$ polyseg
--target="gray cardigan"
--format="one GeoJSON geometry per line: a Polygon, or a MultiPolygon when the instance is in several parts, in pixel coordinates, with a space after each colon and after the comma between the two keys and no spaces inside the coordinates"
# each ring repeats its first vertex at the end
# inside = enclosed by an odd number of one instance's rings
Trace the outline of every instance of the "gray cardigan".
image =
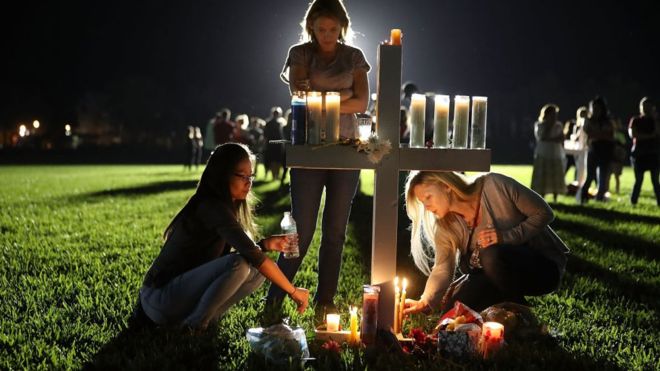
{"type": "MultiPolygon", "coordinates": [[[[483,176],[484,180],[481,197],[481,221],[474,231],[475,235],[490,224],[500,232],[503,244],[517,245],[526,244],[557,264],[561,277],[564,272],[567,259],[566,255],[569,251],[567,247],[549,226],[554,218],[553,211],[540,195],[511,178],[501,174],[490,173],[483,176]]],[[[440,260],[441,254],[436,254],[435,263],[427,280],[424,292],[421,298],[433,308],[439,307],[445,292],[449,286],[454,275],[455,263],[449,259],[440,260]]],[[[462,254],[468,250],[469,231],[467,225],[462,218],[458,218],[462,226],[462,234],[459,238],[462,254]]],[[[443,249],[448,247],[449,241],[443,231],[437,231],[435,240],[437,249],[443,249]]],[[[473,237],[472,246],[476,243],[473,237]]]]}

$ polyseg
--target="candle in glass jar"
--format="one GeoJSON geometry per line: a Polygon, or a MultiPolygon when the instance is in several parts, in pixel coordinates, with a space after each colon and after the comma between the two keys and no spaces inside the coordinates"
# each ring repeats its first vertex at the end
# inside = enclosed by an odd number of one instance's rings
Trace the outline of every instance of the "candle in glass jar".
{"type": "Polygon", "coordinates": [[[370,344],[374,342],[377,329],[378,315],[378,307],[380,287],[373,285],[363,285],[363,303],[361,329],[361,339],[366,344],[370,344]]]}
{"type": "Polygon", "coordinates": [[[453,130],[452,147],[457,148],[467,148],[468,130],[468,121],[470,97],[458,95],[454,99],[454,113],[453,130]]]}
{"type": "Polygon", "coordinates": [[[433,146],[436,148],[444,148],[448,147],[448,119],[450,99],[449,95],[435,95],[435,110],[434,125],[433,146]]]}
{"type": "Polygon", "coordinates": [[[482,352],[485,358],[487,358],[497,351],[503,346],[504,342],[504,326],[497,322],[485,322],[482,327],[481,340],[481,344],[482,352]]]}
{"type": "Polygon", "coordinates": [[[349,343],[357,343],[359,339],[358,334],[357,308],[358,307],[351,306],[350,309],[350,317],[349,328],[350,330],[349,343]]]}
{"type": "Polygon", "coordinates": [[[327,331],[330,332],[337,332],[339,331],[339,327],[340,315],[338,314],[327,314],[326,317],[327,331]]]}
{"type": "Polygon", "coordinates": [[[325,120],[326,142],[331,143],[335,143],[339,141],[340,137],[340,92],[327,92],[325,96],[325,120]]]}
{"type": "Polygon", "coordinates": [[[308,114],[307,127],[307,143],[313,145],[318,145],[321,141],[321,129],[323,114],[322,107],[323,109],[323,97],[321,92],[312,91],[307,93],[307,110],[308,114]]]}
{"type": "Polygon", "coordinates": [[[413,94],[411,98],[410,119],[410,148],[424,148],[424,139],[426,100],[426,96],[423,94],[413,94]]]}
{"type": "Polygon", "coordinates": [[[402,33],[401,29],[391,29],[390,45],[395,45],[399,46],[402,45],[402,33]]]}
{"type": "Polygon", "coordinates": [[[470,148],[485,149],[486,133],[487,101],[487,97],[473,96],[472,99],[471,137],[470,142],[470,148]]]}

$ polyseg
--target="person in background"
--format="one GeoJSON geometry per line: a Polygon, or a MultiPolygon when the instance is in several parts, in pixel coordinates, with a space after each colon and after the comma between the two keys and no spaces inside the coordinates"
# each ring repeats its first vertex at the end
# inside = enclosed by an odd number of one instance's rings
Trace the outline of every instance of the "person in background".
{"type": "Polygon", "coordinates": [[[230,120],[231,116],[231,111],[227,108],[223,108],[220,112],[220,116],[216,116],[215,121],[213,127],[213,132],[214,142],[216,146],[222,144],[229,142],[234,140],[234,136],[236,129],[236,123],[230,120]]]}
{"type": "Polygon", "coordinates": [[[284,145],[280,143],[268,143],[271,141],[283,139],[283,128],[286,123],[282,116],[282,109],[277,106],[271,108],[271,116],[267,121],[264,131],[264,135],[266,142],[266,149],[264,155],[264,162],[267,174],[270,171],[273,180],[279,179],[280,173],[284,163],[284,145]]]}
{"type": "Polygon", "coordinates": [[[584,126],[583,131],[588,135],[587,175],[584,183],[578,191],[576,195],[576,200],[579,204],[583,204],[587,202],[589,189],[593,181],[597,180],[598,188],[596,196],[596,201],[606,201],[605,196],[608,186],[610,167],[614,149],[614,125],[607,107],[607,103],[603,97],[598,96],[589,102],[589,113],[584,126]]]}
{"type": "Polygon", "coordinates": [[[184,170],[191,170],[196,158],[196,151],[195,147],[196,145],[195,132],[195,128],[192,126],[187,126],[187,134],[185,139],[184,150],[184,170]]]}
{"type": "Polygon", "coordinates": [[[548,225],[555,219],[552,209],[538,194],[509,177],[494,172],[472,178],[453,172],[412,171],[405,186],[406,211],[412,223],[411,236],[411,253],[417,267],[428,276],[424,291],[420,299],[406,299],[404,314],[434,311],[444,312],[453,307],[455,301],[459,301],[479,312],[491,305],[507,301],[526,304],[525,296],[540,296],[556,290],[565,271],[568,248],[548,225]],[[458,268],[463,275],[452,283],[458,268]]]}
{"type": "Polygon", "coordinates": [[[553,195],[553,201],[557,203],[557,195],[562,194],[566,192],[566,188],[564,176],[564,164],[565,156],[563,148],[564,137],[563,132],[563,126],[557,119],[559,108],[553,104],[545,104],[541,110],[537,121],[534,130],[536,141],[531,185],[531,189],[543,197],[544,195],[549,193],[553,195]]]}
{"type": "MultiPolygon", "coordinates": [[[[309,6],[302,22],[302,43],[290,47],[282,76],[283,80],[289,83],[289,91],[340,91],[340,138],[354,138],[357,131],[356,113],[365,113],[369,98],[369,87],[367,73],[370,68],[361,50],[349,45],[351,32],[349,16],[341,0],[314,0],[309,6]]],[[[337,289],[347,225],[360,174],[358,170],[304,169],[294,168],[290,170],[292,214],[297,223],[300,257],[292,259],[279,258],[278,263],[285,275],[291,279],[295,276],[306,254],[315,232],[322,194],[325,188],[325,201],[321,225],[322,233],[319,251],[317,290],[314,297],[316,318],[320,319],[328,311],[336,311],[334,299],[337,289]]],[[[285,292],[275,285],[271,285],[267,299],[268,307],[277,309],[285,292]]]]}
{"type": "Polygon", "coordinates": [[[251,134],[249,130],[249,125],[250,121],[247,114],[241,114],[236,117],[236,126],[233,139],[234,142],[241,143],[246,145],[250,148],[253,147],[254,139],[251,134]]]}
{"type": "Polygon", "coordinates": [[[257,166],[264,163],[263,158],[266,146],[266,142],[263,129],[264,129],[266,122],[261,118],[253,115],[250,119],[250,123],[248,129],[250,134],[253,139],[253,144],[251,148],[252,152],[256,155],[257,159],[257,166]]]}
{"type": "Polygon", "coordinates": [[[290,296],[301,313],[307,308],[309,293],[305,288],[294,287],[273,261],[265,255],[265,251],[286,251],[294,241],[285,235],[275,235],[255,243],[258,233],[253,214],[251,186],[254,178],[254,157],[246,146],[238,143],[227,143],[216,148],[210,158],[193,195],[165,229],[163,247],[145,275],[134,312],[130,322],[134,328],[150,324],[183,326],[198,332],[217,322],[229,308],[254,291],[267,279],[290,296]]]}
{"type": "Polygon", "coordinates": [[[620,119],[613,119],[614,129],[614,142],[615,144],[612,159],[610,165],[610,177],[607,182],[609,187],[610,179],[613,175],[615,182],[615,193],[620,195],[620,177],[622,174],[623,167],[628,157],[627,144],[627,137],[620,119]]]}
{"type": "Polygon", "coordinates": [[[202,136],[201,127],[194,127],[194,137],[192,141],[193,146],[192,151],[193,149],[192,159],[194,163],[196,171],[198,168],[202,161],[204,149],[204,140],[202,136]]]}
{"type": "Polygon", "coordinates": [[[576,123],[574,131],[571,135],[570,139],[576,143],[577,153],[575,156],[575,164],[577,187],[579,189],[586,179],[586,162],[588,145],[587,147],[587,135],[584,131],[584,126],[588,113],[588,108],[585,106],[580,106],[576,112],[576,123]]]}
{"type": "MultiPolygon", "coordinates": [[[[565,140],[570,139],[572,135],[576,129],[576,119],[570,119],[565,122],[563,128],[563,135],[565,140]]],[[[568,173],[569,169],[576,166],[575,157],[573,153],[566,152],[564,171],[564,179],[568,173]]],[[[577,169],[574,174],[574,179],[577,180],[577,169]]]]}
{"type": "MultiPolygon", "coordinates": [[[[292,111],[289,107],[284,114],[284,119],[286,124],[283,128],[283,139],[291,141],[292,123],[292,111]]],[[[288,169],[286,165],[286,156],[284,156],[284,161],[282,170],[282,174],[280,180],[280,189],[284,191],[284,184],[286,177],[288,173],[288,169]]]]}
{"type": "Polygon", "coordinates": [[[660,185],[659,181],[660,169],[660,162],[659,158],[660,152],[660,133],[656,119],[656,107],[652,100],[648,97],[644,97],[640,102],[639,106],[640,114],[630,119],[628,131],[633,143],[631,154],[631,159],[635,176],[635,181],[630,200],[632,205],[636,205],[638,201],[643,181],[644,173],[648,171],[650,174],[657,205],[660,206],[660,185]]]}

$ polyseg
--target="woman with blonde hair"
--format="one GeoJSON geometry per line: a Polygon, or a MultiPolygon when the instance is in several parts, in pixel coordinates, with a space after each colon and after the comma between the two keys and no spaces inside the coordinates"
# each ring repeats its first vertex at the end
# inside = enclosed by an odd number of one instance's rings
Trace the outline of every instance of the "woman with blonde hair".
{"type": "Polygon", "coordinates": [[[542,197],[511,178],[497,173],[489,173],[473,179],[454,172],[413,171],[409,175],[405,189],[407,213],[412,222],[411,250],[416,266],[428,277],[423,294],[419,300],[406,300],[406,314],[436,310],[447,310],[458,300],[476,310],[481,310],[491,305],[505,301],[526,303],[524,296],[534,296],[546,294],[556,289],[564,272],[568,249],[549,226],[554,217],[552,210],[542,197]],[[463,275],[452,283],[457,267],[463,275]]]}
{"type": "Polygon", "coordinates": [[[535,124],[534,132],[536,140],[531,188],[543,197],[544,195],[549,193],[553,195],[553,201],[556,202],[558,194],[562,194],[566,192],[566,186],[564,176],[565,172],[564,167],[565,155],[563,147],[564,137],[562,124],[557,119],[557,115],[559,111],[559,107],[553,104],[547,104],[542,107],[539,115],[538,120],[535,124]]]}

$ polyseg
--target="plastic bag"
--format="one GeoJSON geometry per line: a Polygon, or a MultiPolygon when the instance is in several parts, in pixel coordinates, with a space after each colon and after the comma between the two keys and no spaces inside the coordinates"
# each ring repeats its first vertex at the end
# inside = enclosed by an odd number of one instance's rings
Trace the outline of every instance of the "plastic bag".
{"type": "Polygon", "coordinates": [[[253,352],[265,358],[268,363],[286,366],[293,362],[300,361],[302,364],[310,355],[304,330],[299,327],[293,329],[289,326],[284,324],[276,324],[265,329],[260,327],[248,329],[246,336],[253,352]]]}

